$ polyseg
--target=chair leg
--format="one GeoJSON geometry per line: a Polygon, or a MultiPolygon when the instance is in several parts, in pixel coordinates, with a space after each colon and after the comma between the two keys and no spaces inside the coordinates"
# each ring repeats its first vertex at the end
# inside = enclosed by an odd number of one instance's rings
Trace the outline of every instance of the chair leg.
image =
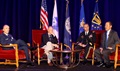
{"type": "Polygon", "coordinates": [[[40,65],[40,51],[38,47],[38,65],[40,65]]]}
{"type": "Polygon", "coordinates": [[[19,62],[18,55],[16,55],[16,67],[20,66],[19,65],[19,62]]]}
{"type": "Polygon", "coordinates": [[[117,50],[115,54],[114,65],[114,69],[116,69],[117,65],[117,59],[118,55],[117,50]]]}
{"type": "Polygon", "coordinates": [[[19,61],[18,52],[18,45],[16,43],[15,48],[16,46],[15,53],[16,63],[16,67],[20,66],[19,65],[19,61]]]}
{"type": "Polygon", "coordinates": [[[114,69],[118,68],[116,67],[118,66],[114,64],[114,69]]]}
{"type": "Polygon", "coordinates": [[[116,69],[117,65],[117,55],[115,55],[114,65],[114,69],[116,69]]]}
{"type": "Polygon", "coordinates": [[[40,65],[40,58],[38,58],[38,65],[40,65]]]}
{"type": "Polygon", "coordinates": [[[92,59],[92,65],[94,65],[94,56],[92,59]]]}
{"type": "Polygon", "coordinates": [[[94,52],[93,50],[92,61],[92,65],[94,65],[94,52]]]}
{"type": "Polygon", "coordinates": [[[19,63],[16,62],[16,67],[18,68],[19,67],[19,63]]]}
{"type": "Polygon", "coordinates": [[[94,65],[95,57],[94,53],[95,49],[95,45],[96,45],[95,43],[93,49],[92,60],[92,65],[94,65]]]}
{"type": "Polygon", "coordinates": [[[115,55],[114,65],[114,69],[118,68],[117,67],[117,55],[115,55]]]}
{"type": "Polygon", "coordinates": [[[116,46],[115,56],[114,63],[114,69],[118,68],[117,67],[118,55],[118,46],[116,46]]]}
{"type": "Polygon", "coordinates": [[[64,62],[62,60],[62,58],[63,56],[61,52],[60,57],[60,63],[64,62]]]}

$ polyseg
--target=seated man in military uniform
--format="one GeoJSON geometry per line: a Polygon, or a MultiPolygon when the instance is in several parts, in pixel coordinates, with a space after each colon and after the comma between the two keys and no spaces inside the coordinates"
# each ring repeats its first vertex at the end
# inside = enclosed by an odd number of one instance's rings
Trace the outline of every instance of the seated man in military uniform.
{"type": "MultiPolygon", "coordinates": [[[[83,61],[84,59],[83,64],[85,64],[87,60],[87,58],[86,57],[89,50],[89,48],[94,46],[94,43],[96,39],[95,32],[91,31],[89,31],[89,25],[88,24],[84,24],[83,29],[84,27],[84,31],[81,33],[80,34],[80,35],[77,41],[77,45],[76,45],[75,49],[78,50],[84,49],[85,51],[83,52],[85,52],[83,56],[83,61]]],[[[77,57],[78,57],[78,56],[77,55],[77,57]]]]}
{"type": "MultiPolygon", "coordinates": [[[[34,65],[30,58],[28,50],[28,48],[30,48],[23,40],[19,39],[20,40],[15,40],[11,34],[9,34],[9,31],[10,29],[8,25],[4,25],[3,28],[3,32],[4,33],[0,34],[0,44],[4,45],[8,44],[6,45],[17,44],[18,44],[18,49],[20,50],[24,50],[26,56],[27,64],[28,65],[34,66],[32,65],[34,65]]],[[[15,49],[13,48],[15,47],[11,48],[7,49],[9,48],[2,48],[5,50],[15,49]]]]}

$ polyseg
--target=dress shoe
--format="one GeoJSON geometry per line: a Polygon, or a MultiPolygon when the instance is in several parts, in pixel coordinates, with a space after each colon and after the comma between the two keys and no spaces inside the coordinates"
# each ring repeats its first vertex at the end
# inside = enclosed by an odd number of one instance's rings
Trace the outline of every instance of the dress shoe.
{"type": "Polygon", "coordinates": [[[99,67],[103,67],[104,65],[104,63],[100,62],[100,64],[96,66],[99,67]]]}
{"type": "Polygon", "coordinates": [[[102,67],[106,67],[106,65],[104,63],[102,67]]]}
{"type": "Polygon", "coordinates": [[[74,62],[77,63],[81,61],[77,60],[74,62]]]}
{"type": "Polygon", "coordinates": [[[52,63],[48,63],[49,66],[53,66],[53,64],[52,63]]]}
{"type": "Polygon", "coordinates": [[[27,65],[30,66],[34,66],[34,63],[31,61],[27,61],[27,65]]]}
{"type": "Polygon", "coordinates": [[[85,61],[81,62],[81,64],[86,65],[86,63],[88,62],[85,61]]]}
{"type": "Polygon", "coordinates": [[[108,68],[112,67],[111,66],[111,64],[109,63],[105,63],[105,67],[108,68]]]}
{"type": "Polygon", "coordinates": [[[85,64],[89,61],[86,59],[84,59],[83,62],[80,62],[84,65],[87,65],[85,64]]]}

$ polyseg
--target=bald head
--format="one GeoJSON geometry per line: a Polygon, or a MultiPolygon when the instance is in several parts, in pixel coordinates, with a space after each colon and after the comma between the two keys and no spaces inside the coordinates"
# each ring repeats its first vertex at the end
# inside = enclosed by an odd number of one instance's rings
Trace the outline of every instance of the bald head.
{"type": "Polygon", "coordinates": [[[3,28],[3,33],[8,34],[9,34],[9,31],[10,29],[8,25],[4,25],[3,28]]]}
{"type": "Polygon", "coordinates": [[[53,29],[52,26],[49,26],[48,29],[48,33],[52,34],[53,33],[53,29]]]}

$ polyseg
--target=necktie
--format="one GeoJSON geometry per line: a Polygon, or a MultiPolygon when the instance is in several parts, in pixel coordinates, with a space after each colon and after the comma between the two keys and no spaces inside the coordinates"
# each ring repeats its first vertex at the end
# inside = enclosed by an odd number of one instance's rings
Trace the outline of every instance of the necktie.
{"type": "Polygon", "coordinates": [[[85,44],[88,44],[88,38],[87,40],[88,36],[88,32],[85,32],[85,44]]]}

